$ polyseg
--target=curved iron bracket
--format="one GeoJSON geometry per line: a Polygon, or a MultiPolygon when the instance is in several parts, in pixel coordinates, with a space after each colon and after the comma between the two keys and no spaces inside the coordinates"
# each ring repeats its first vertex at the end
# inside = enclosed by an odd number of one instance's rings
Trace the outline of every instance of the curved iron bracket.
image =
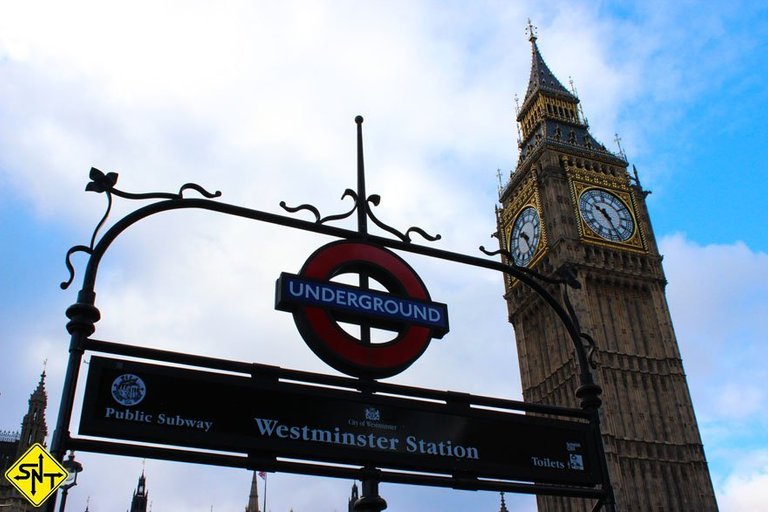
{"type": "Polygon", "coordinates": [[[209,192],[201,186],[194,183],[187,183],[181,186],[177,193],[166,193],[158,192],[137,194],[123,191],[116,188],[119,175],[114,172],[104,173],[93,166],[89,173],[90,182],[86,185],[85,190],[90,192],[105,193],[107,200],[107,209],[95,228],[88,246],[82,245],[76,245],[69,249],[66,255],[65,264],[69,273],[68,279],[60,283],[60,289],[67,289],[73,281],[75,276],[75,269],[71,262],[72,255],[78,252],[83,252],[89,255],[93,255],[95,242],[99,232],[104,225],[111,212],[113,202],[112,195],[133,200],[160,199],[185,200],[184,192],[188,190],[196,191],[205,198],[214,198],[222,196],[221,191],[209,192]]]}
{"type": "Polygon", "coordinates": [[[540,281],[561,286],[561,293],[563,305],[568,314],[570,321],[579,335],[581,351],[586,350],[586,359],[590,368],[594,369],[598,368],[599,364],[596,358],[598,349],[594,340],[591,336],[581,330],[580,323],[569,296],[568,289],[581,289],[581,284],[577,278],[577,269],[571,265],[565,265],[558,272],[558,277],[553,277],[547,276],[528,268],[517,265],[513,262],[510,252],[504,249],[500,249],[492,251],[487,250],[484,246],[480,246],[479,250],[485,254],[491,256],[502,255],[505,259],[508,265],[540,281]]]}

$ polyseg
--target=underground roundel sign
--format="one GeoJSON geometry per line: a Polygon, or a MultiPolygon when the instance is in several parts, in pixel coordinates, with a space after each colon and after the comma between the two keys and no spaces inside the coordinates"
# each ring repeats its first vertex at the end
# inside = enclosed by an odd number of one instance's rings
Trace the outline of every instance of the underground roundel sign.
{"type": "Polygon", "coordinates": [[[448,331],[447,305],[432,301],[423,281],[404,260],[392,252],[379,246],[361,242],[339,241],[321,247],[308,258],[298,275],[282,273],[276,284],[276,309],[292,312],[300,334],[315,354],[332,367],[346,374],[361,377],[381,378],[395,375],[410,366],[424,352],[432,338],[442,338],[448,331]],[[359,324],[361,333],[373,328],[392,331],[394,338],[382,343],[370,342],[349,333],[338,324],[359,324]],[[331,280],[345,274],[359,277],[357,286],[331,280]],[[364,284],[375,282],[380,284],[386,291],[371,288],[364,284]]]}

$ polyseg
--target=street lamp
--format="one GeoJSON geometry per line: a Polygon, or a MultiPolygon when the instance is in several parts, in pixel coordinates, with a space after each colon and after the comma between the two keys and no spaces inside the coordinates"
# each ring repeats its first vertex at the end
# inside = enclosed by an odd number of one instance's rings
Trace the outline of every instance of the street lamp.
{"type": "Polygon", "coordinates": [[[74,460],[74,451],[70,450],[67,458],[62,465],[67,470],[68,475],[61,487],[62,487],[62,494],[59,512],[64,512],[67,497],[69,489],[77,484],[77,479],[78,475],[83,469],[82,464],[74,460]]]}

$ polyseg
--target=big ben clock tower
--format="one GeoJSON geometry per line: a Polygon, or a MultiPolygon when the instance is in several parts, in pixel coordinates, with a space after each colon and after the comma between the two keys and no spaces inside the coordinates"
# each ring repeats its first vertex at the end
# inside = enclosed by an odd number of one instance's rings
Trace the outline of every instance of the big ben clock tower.
{"type": "MultiPolygon", "coordinates": [[[[666,282],[645,202],[646,193],[628,173],[626,159],[613,154],[591,136],[579,108],[579,99],[559,82],[546,65],[537,47],[534,29],[529,22],[532,62],[529,85],[517,117],[521,132],[519,163],[500,195],[498,234],[502,248],[508,250],[513,263],[552,276],[567,267],[574,269],[582,288],[569,292],[583,330],[595,339],[599,364],[595,377],[603,389],[602,423],[605,451],[619,511],[717,511],[716,501],[665,296],[666,282]]],[[[505,284],[509,316],[515,330],[524,397],[527,402],[576,406],[577,367],[567,336],[549,308],[526,287],[509,278],[505,284]]],[[[549,497],[538,497],[540,511],[590,511],[592,504],[584,500],[549,497]]]]}

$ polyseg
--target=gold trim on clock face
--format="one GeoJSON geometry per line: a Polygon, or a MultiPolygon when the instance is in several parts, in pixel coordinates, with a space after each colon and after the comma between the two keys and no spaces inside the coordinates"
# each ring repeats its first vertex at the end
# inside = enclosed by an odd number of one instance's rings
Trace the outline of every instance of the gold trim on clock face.
{"type": "Polygon", "coordinates": [[[510,231],[509,240],[509,251],[515,265],[522,266],[526,266],[532,261],[533,257],[537,250],[542,237],[541,220],[537,210],[532,206],[526,206],[519,213],[514,222],[510,231]]]}
{"type": "Polygon", "coordinates": [[[604,189],[595,187],[583,190],[579,196],[578,207],[581,215],[587,227],[600,237],[611,242],[626,242],[636,233],[636,223],[630,209],[626,203],[616,195],[604,189]]]}

